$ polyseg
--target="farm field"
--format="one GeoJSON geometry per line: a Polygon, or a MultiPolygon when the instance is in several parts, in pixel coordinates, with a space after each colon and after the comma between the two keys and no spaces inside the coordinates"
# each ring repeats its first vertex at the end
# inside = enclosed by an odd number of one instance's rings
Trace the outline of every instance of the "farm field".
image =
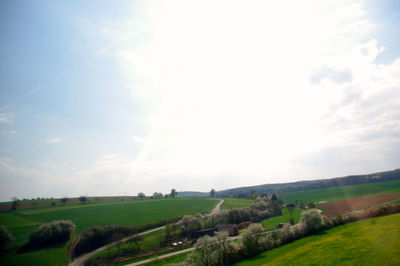
{"type": "Polygon", "coordinates": [[[249,207],[253,202],[254,204],[254,200],[249,199],[231,198],[223,198],[224,202],[222,206],[220,207],[223,209],[237,208],[244,207],[249,207]]]}
{"type": "Polygon", "coordinates": [[[395,200],[400,199],[400,193],[393,193],[391,194],[387,194],[369,195],[355,198],[351,198],[342,200],[328,202],[317,204],[317,207],[323,208],[322,214],[328,217],[334,216],[339,214],[343,214],[350,211],[362,209],[369,207],[375,206],[382,203],[395,200]]]}
{"type": "MultiPolygon", "coordinates": [[[[290,216],[289,212],[287,208],[283,208],[282,210],[282,214],[281,216],[277,216],[266,219],[261,222],[265,230],[269,230],[273,229],[278,225],[281,223],[289,223],[290,216]]],[[[295,225],[297,223],[298,223],[301,217],[301,212],[304,210],[300,209],[297,208],[293,210],[293,217],[295,225]]]]}
{"type": "Polygon", "coordinates": [[[53,248],[39,250],[22,254],[16,254],[18,248],[26,242],[30,234],[41,224],[45,222],[50,222],[54,220],[71,220],[76,226],[76,232],[81,233],[84,228],[96,225],[104,225],[119,224],[135,226],[199,212],[210,211],[216,204],[218,200],[203,198],[175,198],[175,199],[124,201],[101,203],[92,203],[68,206],[40,207],[24,209],[13,211],[0,211],[0,223],[6,226],[16,239],[6,253],[1,256],[0,261],[0,265],[65,265],[67,262],[67,244],[57,246],[53,248]]]}
{"type": "Polygon", "coordinates": [[[324,189],[311,190],[307,191],[284,193],[278,193],[277,196],[281,199],[287,203],[295,203],[297,199],[297,201],[310,201],[315,202],[341,200],[341,199],[358,197],[366,195],[379,194],[400,193],[400,180],[396,180],[390,181],[355,185],[336,187],[324,189]]]}
{"type": "Polygon", "coordinates": [[[235,265],[332,265],[400,265],[400,253],[398,249],[400,246],[400,214],[392,215],[368,219],[339,226],[321,233],[304,238],[263,253],[250,259],[241,262],[235,265]]]}
{"type": "Polygon", "coordinates": [[[203,198],[177,198],[175,199],[143,200],[116,202],[81,204],[77,205],[39,208],[33,208],[17,210],[15,214],[21,215],[28,219],[41,223],[46,222],[50,222],[54,220],[71,220],[76,226],[76,230],[79,234],[85,228],[97,225],[102,225],[119,224],[131,226],[137,226],[143,224],[159,221],[194,213],[208,211],[212,209],[216,204],[218,200],[203,198]]]}

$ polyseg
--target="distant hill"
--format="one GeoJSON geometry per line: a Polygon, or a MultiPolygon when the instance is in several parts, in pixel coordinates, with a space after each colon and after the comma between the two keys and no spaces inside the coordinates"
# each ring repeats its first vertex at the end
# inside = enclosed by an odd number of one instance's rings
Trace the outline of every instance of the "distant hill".
{"type": "Polygon", "coordinates": [[[252,191],[256,191],[259,194],[265,193],[269,194],[272,193],[281,194],[287,192],[305,191],[309,190],[326,188],[342,186],[349,185],[354,185],[378,182],[382,182],[391,180],[400,179],[400,169],[393,170],[362,175],[354,175],[342,177],[338,177],[329,179],[307,181],[303,181],[288,183],[272,184],[268,184],[262,185],[237,188],[219,191],[215,194],[220,197],[224,196],[227,197],[241,197],[248,196],[252,191]]]}
{"type": "Polygon", "coordinates": [[[178,195],[176,196],[189,197],[206,197],[210,195],[210,193],[208,192],[204,192],[188,191],[184,191],[182,192],[178,192],[178,195]]]}
{"type": "MultiPolygon", "coordinates": [[[[215,192],[217,197],[236,197],[243,198],[247,197],[254,191],[260,194],[265,193],[269,194],[273,193],[280,194],[288,192],[293,192],[334,187],[349,185],[354,185],[381,182],[400,179],[400,169],[393,170],[362,175],[353,175],[328,179],[324,179],[305,181],[300,181],[288,183],[268,184],[254,186],[234,188],[215,192]]],[[[195,192],[192,191],[188,192],[179,192],[178,196],[208,196],[209,192],[195,192]]]]}

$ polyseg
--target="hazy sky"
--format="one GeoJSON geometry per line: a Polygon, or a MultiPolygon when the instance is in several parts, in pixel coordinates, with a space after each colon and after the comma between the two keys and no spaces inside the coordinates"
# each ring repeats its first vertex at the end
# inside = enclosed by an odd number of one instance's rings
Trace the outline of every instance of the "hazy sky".
{"type": "Polygon", "coordinates": [[[5,1],[0,2],[0,200],[9,200],[13,195],[22,198],[91,195],[136,195],[140,190],[148,194],[158,191],[165,193],[172,189],[205,191],[260,184],[324,178],[400,168],[400,6],[399,1],[100,1],[5,1]]]}

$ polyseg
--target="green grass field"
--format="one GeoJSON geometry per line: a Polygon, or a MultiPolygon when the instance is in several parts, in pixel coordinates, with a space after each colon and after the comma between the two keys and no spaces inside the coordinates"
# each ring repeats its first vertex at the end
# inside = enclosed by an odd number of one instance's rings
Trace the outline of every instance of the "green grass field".
{"type": "Polygon", "coordinates": [[[223,198],[224,200],[224,202],[222,206],[220,207],[223,209],[237,208],[244,207],[248,207],[255,202],[253,201],[255,200],[248,199],[230,198],[223,198]]]}
{"type": "MultiPolygon", "coordinates": [[[[80,233],[86,228],[96,225],[102,225],[119,224],[133,226],[154,222],[199,212],[208,211],[216,205],[218,200],[202,198],[175,198],[177,199],[146,200],[109,202],[105,203],[92,203],[67,206],[48,207],[38,208],[33,208],[17,210],[16,214],[20,215],[28,219],[39,223],[48,222],[55,220],[71,220],[76,226],[76,231],[80,233]]],[[[3,222],[0,217],[0,224],[3,224],[3,222]]]]}
{"type": "Polygon", "coordinates": [[[61,245],[55,247],[22,254],[16,254],[17,249],[25,243],[32,232],[41,224],[45,222],[50,222],[54,220],[71,220],[76,226],[76,232],[81,233],[84,228],[96,225],[104,225],[119,224],[135,226],[199,212],[209,211],[217,204],[217,200],[204,198],[178,198],[174,199],[107,202],[105,203],[92,203],[69,206],[41,207],[37,207],[22,209],[15,211],[4,211],[0,212],[0,223],[6,226],[16,239],[9,248],[6,253],[1,256],[0,261],[0,265],[65,265],[67,262],[67,244],[61,245]]]}
{"type": "Polygon", "coordinates": [[[310,201],[315,202],[328,201],[339,200],[343,199],[375,194],[400,193],[400,180],[395,180],[393,181],[381,182],[365,184],[348,186],[337,187],[297,192],[285,193],[278,194],[278,197],[288,203],[295,203],[296,200],[301,201],[310,201]]]}
{"type": "MultiPolygon", "coordinates": [[[[281,216],[277,216],[266,219],[261,222],[265,230],[270,230],[276,228],[276,226],[280,224],[281,223],[289,223],[290,215],[288,210],[286,209],[288,208],[284,208],[283,210],[282,208],[282,214],[281,216]]],[[[293,213],[294,223],[298,223],[301,217],[301,213],[303,210],[301,209],[297,209],[297,208],[293,210],[293,213]]]]}
{"type": "Polygon", "coordinates": [[[238,265],[340,265],[400,265],[400,214],[392,215],[368,219],[339,226],[321,233],[304,238],[266,252],[237,264],[238,265]]]}

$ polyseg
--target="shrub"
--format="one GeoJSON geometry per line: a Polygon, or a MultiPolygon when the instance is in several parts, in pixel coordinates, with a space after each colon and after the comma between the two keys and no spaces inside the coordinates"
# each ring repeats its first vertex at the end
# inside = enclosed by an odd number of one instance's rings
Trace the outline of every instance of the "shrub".
{"type": "Polygon", "coordinates": [[[304,224],[305,225],[305,229],[310,233],[318,231],[322,226],[322,217],[319,211],[317,210],[314,209],[303,212],[302,211],[300,223],[304,224]]]}
{"type": "Polygon", "coordinates": [[[0,251],[4,250],[11,242],[15,240],[15,239],[12,235],[6,228],[5,226],[1,225],[0,226],[0,251]]]}
{"type": "Polygon", "coordinates": [[[51,245],[66,242],[70,237],[70,233],[74,231],[75,225],[70,221],[58,220],[60,221],[54,221],[50,223],[45,223],[41,225],[38,229],[29,236],[29,240],[25,246],[28,247],[38,247],[51,245]]]}
{"type": "Polygon", "coordinates": [[[84,230],[80,240],[77,245],[74,251],[74,255],[77,256],[86,252],[91,251],[99,247],[103,246],[116,240],[116,234],[120,238],[139,232],[137,228],[127,226],[119,225],[111,225],[109,226],[95,226],[84,230]]]}
{"type": "Polygon", "coordinates": [[[85,196],[81,196],[80,195],[79,200],[81,203],[86,203],[88,200],[89,199],[85,196]]]}
{"type": "Polygon", "coordinates": [[[243,231],[242,236],[242,242],[247,255],[250,256],[258,253],[259,252],[261,247],[260,242],[261,235],[264,231],[263,225],[259,224],[251,224],[248,228],[243,231]]]}

